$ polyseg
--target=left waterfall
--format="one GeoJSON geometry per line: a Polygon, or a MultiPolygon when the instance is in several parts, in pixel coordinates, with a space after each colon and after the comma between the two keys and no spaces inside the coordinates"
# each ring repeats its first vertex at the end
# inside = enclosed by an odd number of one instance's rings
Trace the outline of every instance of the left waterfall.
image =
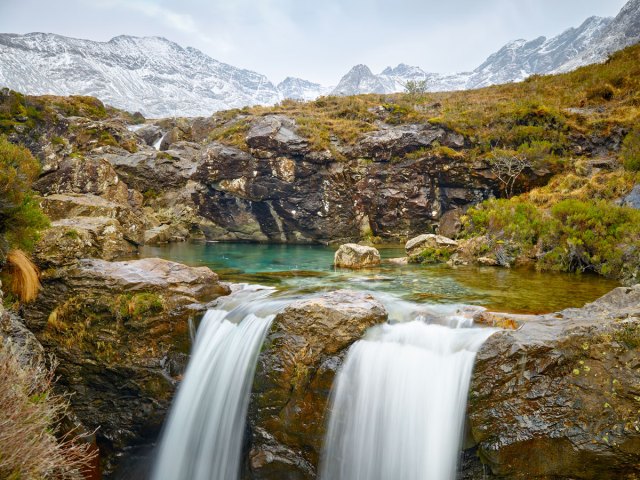
{"type": "Polygon", "coordinates": [[[272,290],[253,286],[244,286],[241,290],[219,300],[217,308],[208,311],[199,325],[190,360],[183,380],[180,385],[165,427],[152,474],[153,480],[235,480],[239,479],[243,437],[250,392],[259,351],[276,312],[280,306],[278,302],[268,299],[272,290]]]}

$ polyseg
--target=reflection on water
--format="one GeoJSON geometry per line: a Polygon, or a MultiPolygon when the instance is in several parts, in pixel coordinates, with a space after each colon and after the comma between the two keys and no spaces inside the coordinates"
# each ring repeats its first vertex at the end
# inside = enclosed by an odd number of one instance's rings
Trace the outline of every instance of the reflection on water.
{"type": "Polygon", "coordinates": [[[506,269],[491,267],[449,267],[445,265],[406,265],[384,264],[385,259],[404,256],[403,247],[380,247],[383,264],[377,268],[355,271],[334,268],[332,264],[335,248],[315,245],[270,245],[239,243],[180,243],[163,246],[145,246],[140,250],[143,257],[160,257],[196,266],[206,265],[219,274],[222,280],[268,285],[288,293],[306,293],[347,288],[390,293],[406,300],[428,303],[460,303],[481,305],[492,310],[528,313],[542,313],[555,311],[570,307],[579,307],[601,296],[619,284],[597,276],[539,272],[529,269],[506,269]]]}

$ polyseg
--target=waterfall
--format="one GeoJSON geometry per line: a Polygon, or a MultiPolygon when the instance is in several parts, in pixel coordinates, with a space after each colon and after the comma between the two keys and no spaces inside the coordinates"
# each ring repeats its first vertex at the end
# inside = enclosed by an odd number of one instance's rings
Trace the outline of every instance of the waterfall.
{"type": "Polygon", "coordinates": [[[163,140],[167,134],[167,133],[163,134],[162,134],[160,138],[153,144],[153,148],[158,151],[160,151],[160,148],[163,140]]]}
{"type": "Polygon", "coordinates": [[[198,329],[190,361],[178,391],[163,434],[152,476],[153,480],[236,480],[239,476],[245,421],[257,357],[263,341],[276,312],[282,306],[278,302],[264,300],[273,290],[246,286],[230,296],[221,298],[216,309],[210,310],[204,316],[198,329]]]}
{"type": "MultiPolygon", "coordinates": [[[[376,326],[351,347],[334,383],[325,446],[320,467],[320,478],[324,480],[455,480],[463,432],[468,389],[476,352],[495,330],[471,328],[472,320],[458,315],[446,315],[446,325],[426,323],[425,316],[415,316],[413,321],[376,326]]],[[[403,310],[402,305],[395,304],[395,310],[403,310]]]]}

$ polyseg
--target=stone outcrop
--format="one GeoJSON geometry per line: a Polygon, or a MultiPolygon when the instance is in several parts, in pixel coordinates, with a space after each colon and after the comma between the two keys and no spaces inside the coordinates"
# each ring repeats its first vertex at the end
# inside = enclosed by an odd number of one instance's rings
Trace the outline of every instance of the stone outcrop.
{"type": "Polygon", "coordinates": [[[324,413],[333,378],[347,348],[362,336],[367,328],[386,321],[387,313],[382,305],[367,293],[348,291],[337,291],[313,298],[294,302],[277,315],[259,357],[249,417],[253,434],[249,463],[251,477],[256,479],[313,478],[324,433],[324,413]]]}
{"type": "Polygon", "coordinates": [[[220,283],[215,273],[205,267],[194,268],[160,259],[149,259],[120,262],[86,259],[69,266],[48,271],[43,277],[43,289],[35,303],[26,305],[24,309],[25,323],[47,350],[59,359],[58,384],[72,394],[70,398],[73,411],[89,430],[98,429],[96,434],[106,472],[113,469],[114,456],[133,444],[155,440],[168,409],[177,383],[186,364],[190,344],[188,320],[203,313],[204,303],[229,293],[228,287],[220,283]]]}
{"type": "Polygon", "coordinates": [[[45,214],[53,221],[78,217],[105,217],[117,220],[122,229],[124,238],[134,244],[142,244],[144,240],[144,232],[146,225],[146,218],[133,210],[128,204],[124,205],[93,194],[53,194],[42,198],[40,203],[45,214]]]}
{"type": "Polygon", "coordinates": [[[639,388],[640,348],[640,285],[628,288],[617,288],[597,301],[580,309],[571,309],[550,315],[515,318],[521,328],[495,333],[484,345],[478,353],[470,391],[469,422],[473,437],[478,444],[478,454],[493,474],[502,479],[637,479],[640,475],[640,392],[639,388]]]}
{"type": "Polygon", "coordinates": [[[334,258],[334,264],[336,267],[356,269],[376,266],[380,264],[380,255],[377,248],[350,243],[348,244],[341,245],[335,253],[334,258]]]}
{"type": "Polygon", "coordinates": [[[447,249],[453,251],[457,248],[458,242],[449,238],[440,235],[430,234],[424,234],[413,238],[408,241],[405,246],[405,251],[409,257],[418,255],[426,249],[447,249]]]}
{"type": "Polygon", "coordinates": [[[62,193],[72,193],[91,194],[104,197],[112,201],[127,205],[129,196],[127,185],[121,182],[116,172],[111,164],[105,160],[76,157],[69,157],[60,163],[57,169],[44,175],[35,183],[34,188],[38,191],[45,194],[62,193]]]}
{"type": "Polygon", "coordinates": [[[97,258],[107,260],[112,260],[121,257],[134,255],[137,251],[134,245],[125,239],[125,233],[118,221],[108,217],[73,217],[52,222],[51,227],[44,231],[34,251],[34,259],[41,268],[48,268],[69,265],[83,258],[97,258]]]}

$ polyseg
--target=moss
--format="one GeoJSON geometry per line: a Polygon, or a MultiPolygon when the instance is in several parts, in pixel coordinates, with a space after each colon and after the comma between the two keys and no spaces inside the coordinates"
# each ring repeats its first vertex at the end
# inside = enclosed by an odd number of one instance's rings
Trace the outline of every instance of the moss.
{"type": "Polygon", "coordinates": [[[631,172],[640,172],[640,129],[635,129],[626,136],[623,142],[622,148],[620,153],[625,169],[631,172]]]}
{"type": "Polygon", "coordinates": [[[213,130],[208,137],[210,141],[218,141],[225,144],[233,146],[241,150],[248,151],[248,146],[246,143],[246,135],[249,128],[249,124],[247,120],[243,118],[224,124],[223,126],[213,130]]]}
{"type": "Polygon", "coordinates": [[[446,248],[426,248],[421,252],[417,255],[410,257],[409,261],[412,263],[430,264],[437,263],[446,263],[450,258],[453,253],[452,249],[446,248]]]}
{"type": "Polygon", "coordinates": [[[640,347],[640,325],[636,322],[625,322],[621,327],[617,329],[614,335],[615,340],[620,343],[625,345],[628,349],[636,349],[640,347]]]}
{"type": "Polygon", "coordinates": [[[48,221],[42,212],[31,190],[31,184],[38,176],[40,169],[39,163],[26,148],[14,145],[7,141],[5,137],[0,134],[0,241],[0,259],[4,258],[9,248],[20,248],[30,252],[38,238],[38,232],[48,225],[48,221]]]}
{"type": "Polygon", "coordinates": [[[164,303],[162,297],[156,293],[144,292],[146,293],[128,294],[124,294],[117,297],[114,303],[114,314],[119,318],[125,321],[130,320],[144,320],[144,317],[156,315],[164,311],[164,303]]]}
{"type": "Polygon", "coordinates": [[[594,272],[608,277],[622,278],[640,268],[640,211],[614,205],[606,200],[586,199],[562,199],[541,207],[530,201],[526,195],[506,200],[491,200],[470,209],[464,219],[464,231],[467,236],[488,235],[492,241],[509,241],[520,254],[536,258],[537,266],[542,269],[572,272],[594,272]]]}
{"type": "Polygon", "coordinates": [[[65,142],[63,138],[58,136],[52,136],[51,139],[51,143],[54,145],[65,145],[65,142]]]}

